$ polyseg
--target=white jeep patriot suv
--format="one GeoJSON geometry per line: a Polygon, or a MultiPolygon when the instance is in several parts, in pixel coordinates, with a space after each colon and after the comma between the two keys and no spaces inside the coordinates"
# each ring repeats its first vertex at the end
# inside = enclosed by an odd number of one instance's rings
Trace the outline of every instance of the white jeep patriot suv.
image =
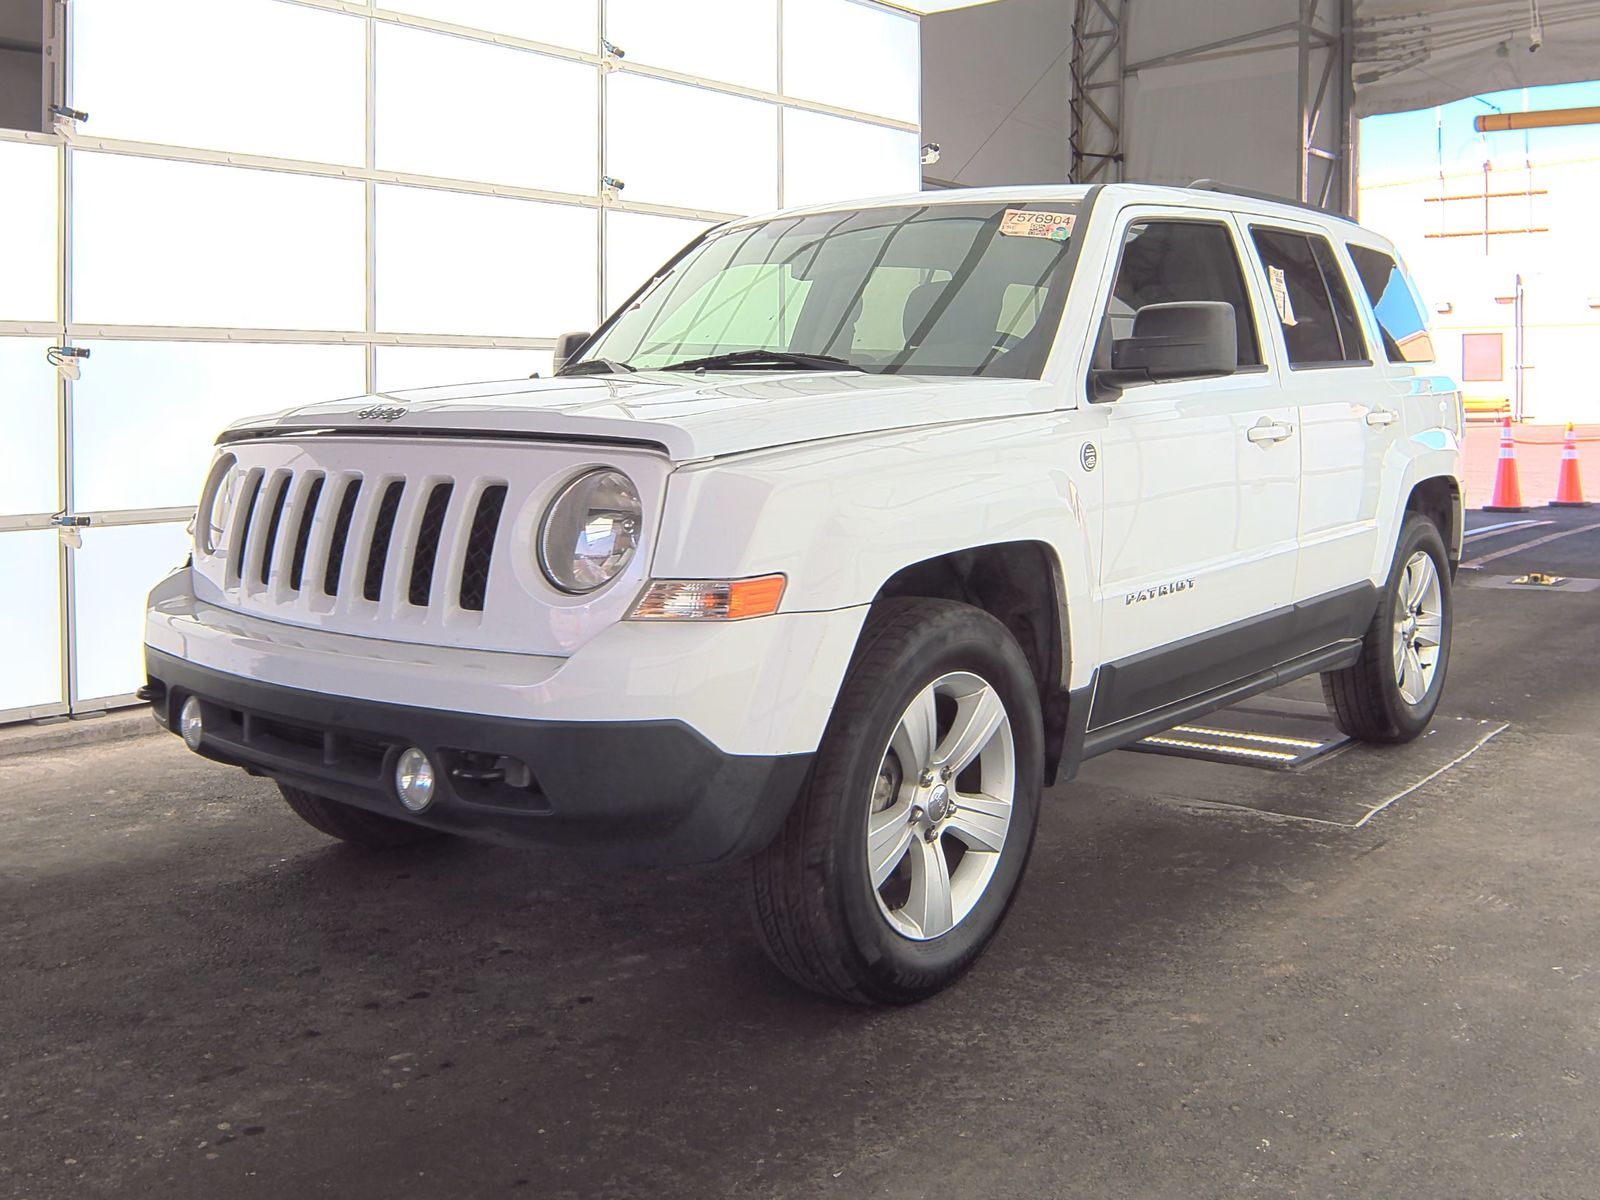
{"type": "Polygon", "coordinates": [[[192,562],[155,587],[147,617],[147,689],[160,721],[201,754],[275,780],[292,810],[327,834],[372,847],[455,833],[507,843],[586,844],[663,865],[749,859],[757,930],[776,963],[801,984],[854,1001],[900,1003],[931,995],[970,967],[1002,922],[1030,854],[1043,789],[1085,759],[1307,673],[1320,672],[1334,721],[1357,739],[1397,743],[1419,735],[1438,706],[1450,647],[1451,581],[1462,547],[1461,406],[1453,383],[1428,374],[1432,355],[1418,297],[1390,243],[1353,223],[1311,209],[1222,189],[1110,185],[961,190],[787,211],[712,228],[654,275],[597,332],[560,339],[556,377],[414,391],[290,409],[225,431],[198,505],[192,562]]]}

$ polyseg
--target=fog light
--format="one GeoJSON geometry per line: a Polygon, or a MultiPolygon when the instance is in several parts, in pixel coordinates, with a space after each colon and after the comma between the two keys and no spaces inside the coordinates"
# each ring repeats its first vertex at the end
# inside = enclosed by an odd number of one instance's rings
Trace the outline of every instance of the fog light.
{"type": "Polygon", "coordinates": [[[398,760],[395,775],[395,790],[402,804],[408,811],[421,812],[431,804],[435,788],[435,770],[424,752],[414,746],[403,751],[398,760]]]}
{"type": "Polygon", "coordinates": [[[183,703],[180,714],[179,731],[185,744],[194,752],[200,749],[203,737],[203,723],[201,705],[197,697],[189,696],[183,703]]]}

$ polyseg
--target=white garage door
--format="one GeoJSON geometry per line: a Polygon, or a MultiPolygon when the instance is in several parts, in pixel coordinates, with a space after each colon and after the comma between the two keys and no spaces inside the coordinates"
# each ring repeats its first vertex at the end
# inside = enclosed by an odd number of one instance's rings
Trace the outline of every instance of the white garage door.
{"type": "Polygon", "coordinates": [[[919,52],[915,17],[862,0],[386,0],[382,5],[316,0],[77,0],[56,6],[68,78],[56,100],[85,115],[44,132],[0,130],[0,580],[0,721],[124,702],[142,681],[140,630],[144,592],[188,553],[185,529],[216,431],[232,419],[313,399],[547,370],[557,334],[591,327],[651,269],[713,221],[778,205],[917,189],[919,52]],[[59,346],[88,353],[69,380],[45,356],[59,346]]]}

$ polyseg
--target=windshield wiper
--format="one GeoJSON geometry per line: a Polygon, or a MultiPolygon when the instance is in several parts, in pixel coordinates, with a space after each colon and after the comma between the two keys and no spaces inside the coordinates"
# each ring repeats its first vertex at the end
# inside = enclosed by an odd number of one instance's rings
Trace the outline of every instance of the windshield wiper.
{"type": "Polygon", "coordinates": [[[563,365],[556,373],[556,376],[634,373],[638,369],[626,363],[603,358],[590,358],[563,365]]]}
{"type": "Polygon", "coordinates": [[[864,367],[843,358],[822,354],[795,353],[766,349],[747,349],[689,359],[658,368],[662,370],[712,370],[724,368],[755,367],[797,368],[806,370],[865,371],[864,367]]]}

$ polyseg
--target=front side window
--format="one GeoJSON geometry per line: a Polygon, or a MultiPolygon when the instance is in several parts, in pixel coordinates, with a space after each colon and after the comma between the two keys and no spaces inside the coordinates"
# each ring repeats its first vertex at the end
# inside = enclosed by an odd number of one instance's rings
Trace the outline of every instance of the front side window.
{"type": "Polygon", "coordinates": [[[1436,356],[1421,309],[1408,277],[1395,260],[1382,251],[1351,244],[1348,249],[1363,289],[1373,309],[1380,330],[1387,360],[1396,363],[1432,362],[1436,356]]]}
{"type": "Polygon", "coordinates": [[[1033,205],[940,203],[787,217],[715,231],[658,277],[603,329],[580,360],[563,368],[645,370],[695,366],[750,370],[784,369],[779,355],[804,356],[818,365],[885,373],[1038,378],[1051,346],[1069,281],[1075,201],[1053,200],[1033,205]]]}
{"type": "Polygon", "coordinates": [[[1266,274],[1291,365],[1301,367],[1364,363],[1368,361],[1355,313],[1353,300],[1330,244],[1324,238],[1293,231],[1252,227],[1252,238],[1266,274]]]}
{"type": "Polygon", "coordinates": [[[1215,222],[1154,220],[1131,223],[1125,233],[1121,255],[1096,354],[1107,356],[1112,342],[1130,337],[1137,310],[1148,305],[1177,302],[1223,301],[1234,307],[1239,367],[1244,368],[1262,365],[1253,312],[1235,244],[1227,227],[1215,222]]]}

